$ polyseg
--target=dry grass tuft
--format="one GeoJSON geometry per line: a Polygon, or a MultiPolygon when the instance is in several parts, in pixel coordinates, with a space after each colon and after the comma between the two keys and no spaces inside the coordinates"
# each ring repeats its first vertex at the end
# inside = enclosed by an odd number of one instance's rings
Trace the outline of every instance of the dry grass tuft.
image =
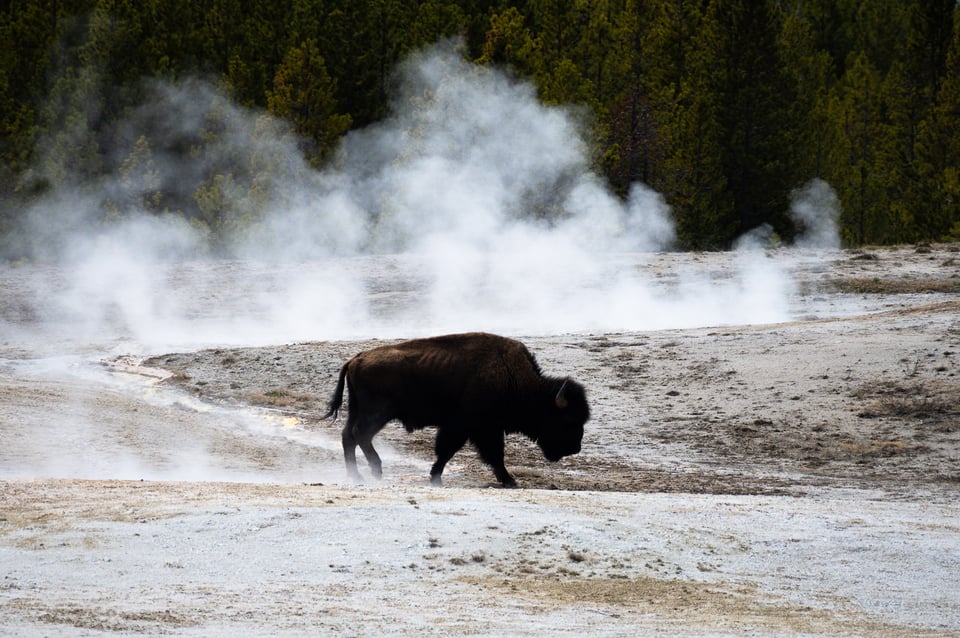
{"type": "Polygon", "coordinates": [[[824,285],[835,292],[857,294],[913,294],[936,293],[960,293],[960,280],[924,279],[883,279],[875,278],[837,278],[831,280],[824,285]]]}
{"type": "Polygon", "coordinates": [[[260,392],[256,391],[248,393],[246,396],[247,401],[252,404],[262,406],[278,408],[288,408],[307,409],[315,407],[320,403],[320,399],[314,394],[299,392],[284,388],[279,388],[260,392]]]}
{"type": "Polygon", "coordinates": [[[960,397],[948,393],[947,389],[938,387],[932,384],[921,381],[877,381],[864,385],[853,393],[854,397],[866,401],[865,406],[857,415],[864,418],[894,417],[928,419],[953,414],[960,410],[960,397]]]}

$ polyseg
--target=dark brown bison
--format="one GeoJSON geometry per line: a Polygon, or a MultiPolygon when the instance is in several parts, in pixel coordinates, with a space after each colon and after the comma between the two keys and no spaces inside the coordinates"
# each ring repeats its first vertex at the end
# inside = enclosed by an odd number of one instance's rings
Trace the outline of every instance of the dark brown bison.
{"type": "Polygon", "coordinates": [[[373,437],[391,420],[399,420],[408,432],[431,426],[436,426],[436,460],[430,472],[432,482],[439,486],[445,465],[468,440],[474,444],[484,462],[490,465],[501,484],[511,487],[517,484],[504,465],[504,434],[520,432],[536,442],[550,462],[579,452],[589,410],[583,386],[571,379],[544,376],[532,354],[518,341],[490,334],[469,333],[414,340],[374,348],[356,355],[343,366],[325,419],[336,415],[342,405],[345,383],[349,393],[347,421],[341,432],[346,469],[353,478],[359,478],[355,447],[361,447],[374,477],[382,476],[381,460],[372,444],[373,437]]]}

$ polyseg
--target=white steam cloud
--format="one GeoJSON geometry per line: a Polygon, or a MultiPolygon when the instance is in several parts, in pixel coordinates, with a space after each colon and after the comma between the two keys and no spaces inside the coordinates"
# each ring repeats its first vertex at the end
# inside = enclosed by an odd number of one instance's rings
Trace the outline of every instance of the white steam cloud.
{"type": "Polygon", "coordinates": [[[791,216],[801,231],[795,243],[798,247],[820,249],[836,249],[840,247],[838,224],[840,209],[839,198],[831,186],[819,178],[813,180],[793,193],[790,209],[791,216]]]}
{"type": "MultiPolygon", "coordinates": [[[[108,177],[93,183],[64,169],[81,161],[91,134],[74,125],[69,134],[77,153],[46,152],[37,170],[57,188],[29,211],[22,235],[25,253],[40,258],[23,265],[0,264],[0,356],[32,361],[50,373],[24,376],[52,379],[60,409],[27,401],[9,426],[19,444],[6,451],[5,475],[243,478],[250,461],[212,452],[220,416],[226,431],[239,425],[285,439],[293,435],[252,415],[228,413],[210,418],[163,403],[180,397],[145,398],[134,414],[110,408],[116,389],[100,370],[91,381],[80,362],[115,354],[147,354],[224,344],[246,345],[331,339],[409,337],[465,330],[484,330],[516,335],[621,331],[783,321],[789,318],[790,278],[753,235],[734,253],[711,255],[708,269],[696,254],[664,254],[675,239],[669,209],[660,195],[638,183],[624,200],[612,194],[592,171],[579,112],[539,104],[533,87],[496,70],[464,63],[453,42],[414,55],[399,69],[391,117],[347,136],[324,171],[314,170],[304,161],[290,127],[265,114],[238,107],[207,83],[194,80],[148,87],[150,98],[114,131],[115,154],[106,159],[108,177]],[[199,218],[186,221],[179,210],[193,210],[199,218]],[[210,437],[197,433],[213,422],[210,437]]],[[[821,211],[825,202],[812,186],[798,194],[795,209],[821,211]]],[[[323,460],[330,446],[315,435],[295,449],[323,460]]],[[[816,216],[805,222],[806,238],[815,236],[816,216]]],[[[28,371],[35,364],[16,363],[9,369],[28,371]]]]}
{"type": "MultiPolygon", "coordinates": [[[[237,107],[202,81],[153,86],[153,98],[119,129],[114,176],[94,187],[59,192],[32,210],[29,237],[37,254],[56,255],[66,267],[34,292],[40,315],[65,317],[74,325],[137,341],[145,349],[215,343],[256,343],[380,336],[403,336],[472,329],[518,334],[629,330],[787,320],[790,280],[762,251],[748,250],[732,257],[724,272],[703,273],[691,262],[683,272],[659,271],[656,252],[668,248],[675,238],[668,207],[659,195],[638,183],[623,202],[591,170],[577,112],[538,103],[534,88],[499,71],[463,62],[455,43],[445,43],[411,57],[400,69],[390,118],[346,137],[327,169],[315,172],[304,163],[289,128],[269,116],[237,107]],[[217,249],[229,258],[208,259],[209,238],[197,226],[161,212],[179,201],[196,201],[207,223],[233,239],[217,249]]],[[[821,212],[831,205],[820,182],[801,191],[794,205],[812,241],[826,241],[821,212]]]]}

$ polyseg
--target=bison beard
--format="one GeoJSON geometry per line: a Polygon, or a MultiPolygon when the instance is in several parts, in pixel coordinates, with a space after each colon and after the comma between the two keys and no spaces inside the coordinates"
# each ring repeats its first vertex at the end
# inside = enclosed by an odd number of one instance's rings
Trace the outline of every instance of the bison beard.
{"type": "Polygon", "coordinates": [[[504,434],[521,433],[538,443],[545,457],[551,461],[580,452],[584,425],[590,415],[583,386],[573,380],[544,376],[532,354],[518,341],[490,334],[472,333],[413,340],[372,349],[357,354],[343,366],[325,418],[336,416],[342,404],[345,384],[348,391],[348,419],[341,432],[346,468],[351,477],[359,479],[355,449],[359,445],[375,478],[382,477],[381,459],[372,445],[372,438],[391,420],[399,420],[408,432],[434,425],[437,429],[435,446],[436,460],[431,469],[431,482],[440,486],[444,466],[468,440],[474,444],[484,462],[491,466],[501,484],[512,487],[517,484],[504,465],[504,434]]]}

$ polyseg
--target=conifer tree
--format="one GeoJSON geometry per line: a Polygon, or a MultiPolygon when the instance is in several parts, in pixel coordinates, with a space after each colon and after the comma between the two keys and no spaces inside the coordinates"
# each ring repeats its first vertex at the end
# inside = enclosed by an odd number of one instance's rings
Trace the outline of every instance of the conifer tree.
{"type": "Polygon", "coordinates": [[[960,129],[960,6],[953,9],[952,37],[946,57],[943,74],[929,118],[923,123],[918,135],[917,151],[921,177],[927,187],[929,208],[921,218],[919,236],[930,239],[945,238],[960,242],[960,137],[957,133],[960,129]]]}
{"type": "Polygon", "coordinates": [[[793,102],[793,91],[782,69],[777,43],[779,27],[769,2],[746,2],[742,0],[712,0],[706,19],[716,21],[718,34],[715,61],[722,84],[718,88],[720,102],[719,133],[722,137],[724,171],[728,181],[738,220],[737,234],[744,233],[762,224],[769,224],[782,235],[787,229],[786,212],[789,191],[794,186],[790,168],[794,165],[788,135],[790,106],[793,102]]]}
{"type": "Polygon", "coordinates": [[[835,70],[830,54],[817,46],[812,22],[801,10],[784,12],[779,48],[782,56],[784,70],[792,78],[794,99],[786,122],[785,132],[794,151],[791,156],[795,164],[794,183],[805,183],[812,178],[823,178],[825,169],[829,121],[828,112],[830,91],[836,81],[835,70]]]}
{"type": "Polygon", "coordinates": [[[606,141],[601,161],[609,180],[618,193],[625,195],[633,183],[638,181],[652,186],[656,178],[656,168],[663,162],[665,143],[661,134],[662,114],[654,97],[651,68],[645,45],[653,15],[652,4],[639,0],[627,0],[613,26],[619,51],[613,64],[615,68],[611,73],[611,83],[619,88],[603,103],[601,114],[606,141]]]}
{"type": "MultiPolygon", "coordinates": [[[[665,196],[674,209],[678,239],[690,248],[720,248],[732,239],[736,229],[735,208],[723,162],[722,129],[723,106],[720,91],[726,80],[726,66],[716,62],[720,49],[720,23],[705,16],[700,21],[687,50],[670,39],[663,41],[668,50],[677,54],[675,72],[682,73],[676,82],[664,87],[665,95],[674,94],[670,113],[665,124],[668,148],[663,165],[663,176],[657,183],[657,188],[665,188],[665,196]]],[[[679,30],[672,37],[679,37],[679,30]]]]}
{"type": "Polygon", "coordinates": [[[336,83],[327,72],[324,60],[319,54],[316,43],[312,40],[307,40],[289,51],[274,77],[273,90],[268,93],[268,108],[274,115],[290,121],[302,138],[301,146],[310,163],[319,166],[329,151],[350,127],[350,115],[337,114],[336,83]]]}
{"type": "Polygon", "coordinates": [[[836,189],[842,205],[841,231],[845,242],[856,245],[881,241],[887,226],[884,183],[876,168],[876,160],[882,134],[881,80],[878,72],[868,60],[866,53],[862,52],[854,58],[836,89],[830,103],[829,115],[831,123],[830,152],[828,163],[827,181],[836,189]]]}

